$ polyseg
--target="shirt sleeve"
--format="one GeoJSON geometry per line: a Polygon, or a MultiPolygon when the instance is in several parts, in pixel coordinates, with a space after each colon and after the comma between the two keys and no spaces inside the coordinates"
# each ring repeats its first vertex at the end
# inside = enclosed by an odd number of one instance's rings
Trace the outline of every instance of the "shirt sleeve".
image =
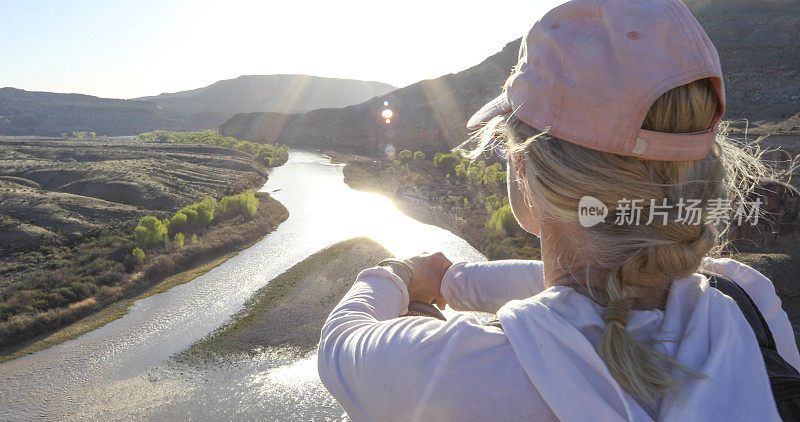
{"type": "Polygon", "coordinates": [[[446,415],[453,420],[485,420],[498,417],[498,406],[487,405],[486,394],[509,394],[510,406],[501,406],[499,420],[521,419],[533,413],[549,414],[549,409],[528,380],[504,334],[497,329],[480,325],[473,317],[460,314],[448,321],[425,317],[397,317],[407,309],[408,299],[406,287],[397,276],[382,268],[372,268],[362,272],[350,290],[332,312],[323,327],[318,352],[318,369],[321,381],[354,421],[436,420],[446,415]],[[479,379],[486,389],[475,389],[475,381],[479,379]]]}
{"type": "Polygon", "coordinates": [[[774,286],[771,281],[752,267],[729,258],[704,258],[702,268],[719,274],[734,281],[742,287],[752,299],[763,316],[774,338],[779,354],[791,365],[800,370],[800,356],[795,338],[794,331],[786,313],[781,306],[781,300],[776,294],[774,286]]]}
{"type": "Polygon", "coordinates": [[[523,299],[537,294],[545,290],[542,261],[530,260],[501,260],[484,262],[462,262],[455,264],[448,269],[442,281],[441,292],[447,302],[453,309],[461,311],[477,311],[494,313],[510,300],[523,299]]]}

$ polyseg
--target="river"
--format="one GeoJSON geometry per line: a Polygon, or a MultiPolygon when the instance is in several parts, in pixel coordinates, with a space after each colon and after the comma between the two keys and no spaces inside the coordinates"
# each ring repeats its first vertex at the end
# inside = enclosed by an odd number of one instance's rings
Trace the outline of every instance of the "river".
{"type": "Polygon", "coordinates": [[[325,155],[307,151],[291,151],[288,163],[272,170],[268,181],[261,190],[269,192],[289,210],[290,216],[273,233],[216,268],[190,282],[136,302],[127,315],[83,336],[50,348],[0,365],[0,420],[231,420],[339,420],[344,418],[342,409],[321,385],[316,370],[316,356],[312,355],[293,361],[277,361],[267,354],[244,358],[225,363],[190,363],[177,361],[172,357],[216,329],[242,308],[248,298],[271,279],[315,252],[334,243],[357,236],[369,236],[399,257],[426,251],[443,251],[452,261],[485,259],[480,253],[451,232],[419,222],[403,214],[384,196],[351,190],[343,181],[342,166],[333,164],[325,155]]]}

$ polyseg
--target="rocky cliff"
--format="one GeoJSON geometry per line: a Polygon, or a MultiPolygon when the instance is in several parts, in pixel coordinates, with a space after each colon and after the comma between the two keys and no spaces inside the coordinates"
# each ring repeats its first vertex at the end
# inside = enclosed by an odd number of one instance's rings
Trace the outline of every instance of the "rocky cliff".
{"type": "MultiPolygon", "coordinates": [[[[416,83],[358,105],[335,109],[321,109],[302,114],[285,115],[256,113],[234,116],[219,128],[223,134],[263,142],[279,141],[299,146],[353,147],[367,153],[377,153],[390,143],[397,149],[441,149],[459,144],[467,135],[465,123],[469,116],[488,100],[497,95],[516,60],[520,40],[516,40],[478,65],[458,73],[416,83]],[[385,100],[394,113],[391,125],[387,125],[381,116],[385,100]]],[[[797,122],[800,109],[800,40],[800,0],[686,0],[719,49],[727,83],[729,109],[726,119],[748,119],[777,130],[798,131],[790,122],[797,122]]]]}

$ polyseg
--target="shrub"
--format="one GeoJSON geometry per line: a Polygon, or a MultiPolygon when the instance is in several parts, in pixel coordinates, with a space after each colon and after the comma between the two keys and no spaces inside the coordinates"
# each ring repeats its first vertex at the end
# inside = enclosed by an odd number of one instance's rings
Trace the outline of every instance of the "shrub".
{"type": "Polygon", "coordinates": [[[413,156],[415,160],[424,160],[426,157],[425,153],[421,151],[416,151],[413,156]]]}
{"type": "Polygon", "coordinates": [[[133,249],[131,253],[133,257],[135,257],[138,263],[140,263],[144,261],[145,257],[145,252],[139,247],[137,247],[133,249]]]}
{"type": "Polygon", "coordinates": [[[176,268],[174,261],[169,256],[161,255],[154,259],[152,264],[147,269],[145,272],[145,277],[150,280],[160,280],[167,276],[172,275],[176,268]]]}
{"type": "Polygon", "coordinates": [[[181,249],[184,245],[185,235],[182,233],[176,233],[173,239],[173,243],[175,247],[181,249]]]}
{"type": "Polygon", "coordinates": [[[409,150],[403,150],[399,152],[398,157],[401,161],[408,161],[412,159],[413,155],[413,153],[409,150]]]}

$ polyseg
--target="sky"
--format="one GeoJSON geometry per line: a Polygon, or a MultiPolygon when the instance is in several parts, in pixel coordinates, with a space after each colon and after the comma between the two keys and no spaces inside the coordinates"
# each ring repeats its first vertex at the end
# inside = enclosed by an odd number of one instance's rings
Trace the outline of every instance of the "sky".
{"type": "Polygon", "coordinates": [[[258,1],[162,0],[52,1],[30,0],[0,0],[0,87],[10,86],[27,90],[85,94],[115,98],[133,98],[202,87],[217,81],[249,74],[299,73],[319,76],[381,81],[400,87],[425,79],[463,70],[497,52],[509,42],[524,35],[537,19],[561,0],[446,1],[434,0],[305,1],[301,0],[258,1]]]}

